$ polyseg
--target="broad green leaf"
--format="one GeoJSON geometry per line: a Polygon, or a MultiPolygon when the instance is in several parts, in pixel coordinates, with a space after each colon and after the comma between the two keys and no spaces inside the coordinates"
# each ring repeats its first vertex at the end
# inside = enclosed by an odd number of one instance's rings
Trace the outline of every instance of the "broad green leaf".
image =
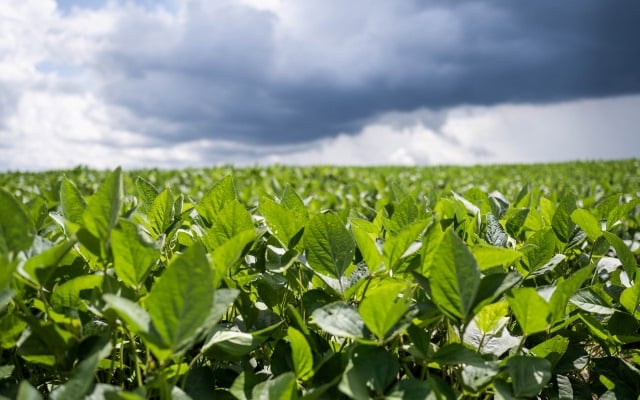
{"type": "Polygon", "coordinates": [[[521,252],[513,249],[483,245],[479,244],[472,247],[471,250],[476,261],[481,271],[483,271],[496,266],[508,266],[512,265],[524,255],[521,252]]]}
{"type": "Polygon", "coordinates": [[[251,371],[242,371],[237,377],[229,389],[229,392],[239,400],[248,400],[252,399],[252,391],[255,386],[266,379],[267,377],[263,375],[259,376],[251,371]]]}
{"type": "Polygon", "coordinates": [[[544,388],[551,378],[551,365],[549,361],[543,358],[523,356],[513,356],[507,360],[507,370],[512,379],[513,392],[516,396],[521,397],[533,398],[538,395],[540,391],[544,388]]]}
{"type": "Polygon", "coordinates": [[[511,212],[509,217],[506,222],[505,226],[506,230],[510,235],[515,237],[519,235],[528,217],[530,212],[530,208],[522,208],[520,209],[516,209],[511,212]]]}
{"type": "Polygon", "coordinates": [[[438,363],[440,365],[457,365],[461,364],[479,366],[483,366],[486,361],[480,354],[460,343],[449,343],[440,348],[432,357],[431,361],[438,363]]]}
{"type": "Polygon", "coordinates": [[[11,252],[16,253],[28,249],[32,245],[35,234],[35,227],[29,215],[21,203],[12,195],[4,189],[0,188],[0,254],[5,254],[11,252]]]}
{"type": "Polygon", "coordinates": [[[276,202],[265,196],[260,198],[259,211],[265,219],[265,221],[271,233],[285,246],[289,248],[293,239],[298,235],[300,231],[304,226],[305,221],[299,219],[295,212],[276,202]]]}
{"type": "Polygon", "coordinates": [[[69,253],[75,243],[70,241],[65,241],[48,249],[37,255],[30,258],[23,264],[19,270],[20,274],[22,275],[32,282],[40,286],[46,286],[49,280],[55,272],[61,262],[69,253]]]}
{"type": "Polygon", "coordinates": [[[565,309],[569,300],[583,284],[587,280],[593,276],[593,267],[584,267],[572,273],[567,279],[560,278],[556,284],[556,288],[549,302],[551,317],[551,323],[553,324],[562,320],[565,318],[565,309]]]}
{"type": "Polygon", "coordinates": [[[564,243],[568,243],[572,236],[576,225],[571,219],[571,215],[576,208],[576,200],[573,194],[569,192],[562,198],[555,211],[552,221],[552,228],[558,238],[564,243]]]}
{"type": "MultiPolygon", "coordinates": [[[[0,318],[0,349],[10,349],[16,346],[19,339],[24,330],[27,326],[26,322],[21,319],[17,314],[12,313],[8,313],[0,318]]],[[[2,380],[1,376],[0,380],[2,380]]]]}
{"type": "Polygon", "coordinates": [[[339,216],[333,213],[326,213],[317,215],[310,219],[305,229],[304,238],[304,243],[307,254],[307,260],[311,267],[322,273],[328,274],[339,279],[343,276],[344,272],[351,262],[354,256],[355,246],[354,240],[349,231],[347,230],[339,216]]]}
{"type": "Polygon", "coordinates": [[[527,239],[523,248],[527,265],[528,271],[532,272],[543,266],[546,263],[556,254],[556,239],[552,230],[548,228],[537,232],[527,239]]]}
{"type": "Polygon", "coordinates": [[[291,186],[287,184],[280,199],[280,203],[289,210],[292,211],[298,220],[304,223],[308,218],[308,212],[306,207],[303,201],[300,197],[291,186]]]}
{"type": "Polygon", "coordinates": [[[139,197],[141,201],[140,208],[143,213],[147,213],[154,202],[159,193],[158,189],[150,182],[142,177],[138,176],[135,182],[136,188],[139,194],[139,197]]]}
{"type": "Polygon", "coordinates": [[[207,336],[225,314],[238,296],[240,292],[238,289],[220,288],[215,290],[213,297],[213,307],[211,308],[206,320],[202,327],[202,332],[207,336]]]}
{"type": "Polygon", "coordinates": [[[137,304],[126,298],[111,294],[104,294],[103,298],[106,304],[107,308],[112,309],[122,321],[128,330],[134,333],[142,336],[147,339],[151,339],[152,343],[161,343],[161,339],[158,337],[154,340],[154,332],[152,331],[151,318],[145,310],[137,304]]]}
{"type": "Polygon", "coordinates": [[[74,183],[65,177],[61,182],[60,191],[60,204],[62,213],[65,218],[73,223],[81,225],[83,222],[83,214],[86,207],[86,203],[84,199],[74,183]]]}
{"type": "Polygon", "coordinates": [[[624,241],[614,234],[607,232],[603,233],[607,240],[615,250],[617,256],[620,260],[622,264],[625,271],[631,280],[635,278],[638,267],[636,260],[634,255],[624,242],[624,241]]]}
{"type": "Polygon", "coordinates": [[[252,226],[252,228],[239,233],[215,249],[212,256],[214,267],[214,286],[216,286],[229,269],[239,260],[247,246],[251,244],[256,239],[257,235],[256,231],[252,226]]]}
{"type": "Polygon", "coordinates": [[[404,379],[398,382],[387,396],[385,396],[385,400],[411,400],[415,399],[428,400],[437,400],[441,398],[437,393],[433,391],[429,383],[415,378],[410,378],[408,379],[404,379]]]}
{"type": "Polygon", "coordinates": [[[547,359],[551,364],[552,370],[555,366],[567,350],[569,343],[569,339],[559,335],[556,335],[532,348],[531,353],[537,357],[547,359]]]}
{"type": "Polygon", "coordinates": [[[236,192],[232,176],[227,176],[212,187],[203,197],[197,205],[196,208],[197,213],[205,220],[208,226],[211,226],[216,216],[223,208],[226,203],[236,199],[236,192]]]}
{"type": "Polygon", "coordinates": [[[507,247],[508,241],[508,236],[504,229],[497,218],[493,214],[489,213],[486,216],[487,226],[486,230],[485,239],[488,243],[494,246],[501,247],[507,247]]]}
{"type": "Polygon", "coordinates": [[[92,197],[89,198],[87,206],[83,214],[83,221],[86,228],[93,236],[104,241],[109,239],[112,228],[115,226],[119,215],[123,196],[123,189],[122,172],[120,166],[113,172],[108,175],[92,197]]]}
{"type": "Polygon", "coordinates": [[[366,335],[365,325],[358,311],[351,305],[341,302],[334,302],[318,308],[314,310],[311,316],[314,323],[326,332],[339,337],[354,338],[364,338],[366,335]]]}
{"type": "Polygon", "coordinates": [[[254,229],[254,227],[251,215],[237,200],[229,200],[224,206],[216,215],[213,221],[213,225],[206,234],[210,237],[214,250],[238,234],[248,230],[254,229]]]}
{"type": "Polygon", "coordinates": [[[21,381],[18,389],[17,398],[19,400],[42,400],[43,398],[40,392],[30,384],[28,380],[21,381]]]}
{"type": "Polygon", "coordinates": [[[550,312],[549,304],[538,294],[534,288],[526,287],[511,290],[506,296],[508,302],[524,334],[529,335],[546,330],[549,326],[550,312]]]}
{"type": "Polygon", "coordinates": [[[147,214],[147,218],[150,230],[150,231],[155,239],[161,234],[162,234],[168,229],[172,222],[174,210],[174,200],[171,193],[167,188],[155,197],[152,203],[148,208],[147,214]]]}
{"type": "Polygon", "coordinates": [[[395,270],[397,263],[416,241],[420,239],[422,233],[430,221],[429,219],[421,219],[405,226],[394,235],[389,235],[386,240],[383,247],[383,254],[386,264],[389,269],[395,270]]]}
{"type": "Polygon", "coordinates": [[[636,278],[635,284],[630,287],[625,289],[620,296],[620,302],[627,311],[632,314],[635,318],[640,319],[640,311],[639,307],[640,301],[640,280],[636,278]]]}
{"type": "Polygon", "coordinates": [[[50,301],[51,305],[58,308],[63,307],[74,308],[82,310],[86,310],[87,306],[85,302],[96,287],[100,287],[104,278],[103,275],[94,274],[92,275],[81,275],[71,279],[56,287],[51,295],[50,301]]]}
{"type": "Polygon", "coordinates": [[[345,369],[338,387],[341,392],[352,398],[359,399],[368,399],[371,395],[371,391],[380,394],[384,393],[394,381],[399,370],[399,364],[397,358],[383,348],[371,346],[358,345],[351,352],[348,363],[345,369]]]}
{"type": "Polygon", "coordinates": [[[423,237],[423,244],[421,248],[422,260],[423,258],[422,274],[429,278],[431,268],[435,257],[440,246],[440,243],[445,236],[445,233],[442,228],[440,223],[434,223],[429,226],[423,237]]]}
{"type": "Polygon", "coordinates": [[[471,253],[464,243],[453,231],[449,230],[444,236],[434,257],[433,264],[430,271],[430,282],[433,301],[444,314],[459,320],[467,320],[472,309],[480,284],[481,274],[477,264],[471,253]]]}
{"type": "Polygon", "coordinates": [[[599,221],[588,211],[584,209],[575,209],[571,214],[571,220],[577,225],[586,233],[590,240],[594,241],[598,239],[602,234],[602,233],[599,221]]]}
{"type": "Polygon", "coordinates": [[[195,245],[174,259],[152,288],[145,303],[155,329],[174,355],[183,353],[196,339],[201,327],[205,323],[213,302],[213,273],[203,246],[195,245]]]}
{"type": "Polygon", "coordinates": [[[377,228],[372,222],[357,218],[353,218],[351,221],[351,228],[358,248],[369,270],[373,274],[379,272],[384,265],[384,260],[376,242],[377,236],[377,228]]]}
{"type": "Polygon", "coordinates": [[[621,220],[626,219],[634,209],[640,205],[640,198],[636,196],[628,202],[622,204],[618,204],[607,214],[607,218],[608,226],[613,226],[617,222],[621,220]]]}
{"type": "Polygon", "coordinates": [[[419,209],[413,197],[409,195],[402,198],[402,200],[391,205],[393,210],[393,212],[389,219],[385,223],[386,228],[394,233],[396,233],[402,230],[406,227],[414,223],[419,217],[419,209]]]}
{"type": "Polygon", "coordinates": [[[305,381],[313,377],[313,355],[310,347],[304,335],[299,331],[292,327],[289,327],[287,331],[291,345],[294,368],[296,376],[299,379],[305,381]]]}
{"type": "Polygon", "coordinates": [[[95,344],[94,348],[77,364],[71,377],[65,384],[55,389],[51,394],[50,398],[53,400],[80,400],[85,398],[85,396],[93,386],[94,376],[99,362],[110,354],[112,347],[108,338],[104,338],[108,340],[102,340],[95,344]]]}
{"type": "Polygon", "coordinates": [[[509,310],[508,305],[506,301],[499,301],[499,302],[488,304],[481,308],[474,318],[474,320],[481,332],[486,333],[491,332],[501,319],[507,315],[509,310]]]}
{"type": "Polygon", "coordinates": [[[217,326],[205,342],[202,348],[202,352],[207,354],[211,358],[217,360],[238,360],[251,352],[263,343],[268,337],[235,330],[226,329],[221,326],[217,326]]]}
{"type": "Polygon", "coordinates": [[[133,288],[139,288],[146,277],[150,269],[160,256],[160,252],[153,243],[143,237],[136,224],[128,220],[121,219],[116,229],[112,230],[112,236],[111,241],[114,257],[114,268],[117,275],[124,283],[133,288]]]}
{"type": "Polygon", "coordinates": [[[275,399],[282,400],[294,400],[299,398],[297,388],[295,375],[291,372],[286,372],[274,378],[258,384],[254,387],[252,393],[253,393],[252,400],[271,400],[275,399]]]}
{"type": "Polygon", "coordinates": [[[368,290],[365,297],[360,304],[359,311],[361,317],[365,324],[369,329],[380,341],[384,340],[387,335],[394,325],[401,320],[411,304],[411,295],[406,283],[398,281],[394,282],[383,281],[380,286],[375,287],[368,290]]]}
{"type": "Polygon", "coordinates": [[[569,301],[581,309],[590,313],[594,313],[606,315],[610,315],[617,311],[610,304],[590,288],[584,288],[579,290],[571,297],[569,301]]]}

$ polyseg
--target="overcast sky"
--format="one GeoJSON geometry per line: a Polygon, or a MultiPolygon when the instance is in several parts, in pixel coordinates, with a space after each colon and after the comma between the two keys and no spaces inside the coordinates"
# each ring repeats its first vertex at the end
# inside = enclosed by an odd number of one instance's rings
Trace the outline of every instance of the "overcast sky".
{"type": "Polygon", "coordinates": [[[224,163],[245,164],[461,164],[631,158],[640,156],[640,2],[633,0],[544,0],[524,2],[507,0],[323,1],[275,0],[148,0],[126,1],[80,0],[0,0],[0,170],[38,170],[86,165],[102,168],[209,166],[224,163]]]}

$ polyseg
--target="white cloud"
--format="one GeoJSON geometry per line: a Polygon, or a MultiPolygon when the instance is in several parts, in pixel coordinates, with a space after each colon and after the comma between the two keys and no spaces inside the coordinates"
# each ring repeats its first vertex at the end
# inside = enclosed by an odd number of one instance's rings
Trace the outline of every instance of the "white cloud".
{"type": "MultiPolygon", "coordinates": [[[[415,108],[405,101],[404,85],[429,81],[447,93],[451,87],[440,83],[460,73],[461,61],[453,51],[461,42],[482,41],[475,48],[486,56],[531,50],[520,42],[494,42],[489,24],[509,18],[486,3],[464,2],[456,8],[440,6],[419,7],[388,2],[370,6],[368,2],[306,4],[281,0],[206,1],[194,0],[173,3],[173,7],[145,7],[129,1],[108,1],[103,8],[73,8],[63,14],[53,0],[27,0],[0,3],[0,170],[66,168],[81,164],[102,168],[159,166],[167,168],[232,163],[243,165],[279,163],[287,164],[404,165],[558,161],[572,159],[640,157],[640,96],[613,97],[539,105],[462,106],[435,111],[415,108]],[[309,143],[283,145],[307,128],[309,143]],[[337,126],[356,126],[355,131],[335,135],[337,126]],[[476,31],[490,34],[473,36],[476,31]]],[[[422,96],[420,87],[406,96],[422,96]]]]}
{"type": "Polygon", "coordinates": [[[383,122],[367,126],[360,133],[353,135],[344,134],[335,138],[322,140],[309,145],[307,149],[291,151],[287,154],[273,154],[262,160],[267,163],[306,164],[385,165],[390,164],[410,165],[512,163],[548,162],[570,160],[640,158],[640,135],[637,130],[640,125],[640,95],[599,99],[582,100],[542,105],[500,105],[488,107],[456,107],[444,112],[436,118],[441,120],[439,128],[433,124],[434,114],[428,110],[423,110],[426,123],[407,125],[405,121],[420,120],[420,111],[404,114],[399,113],[383,118],[383,122]],[[394,119],[404,123],[393,124],[394,119]]]}

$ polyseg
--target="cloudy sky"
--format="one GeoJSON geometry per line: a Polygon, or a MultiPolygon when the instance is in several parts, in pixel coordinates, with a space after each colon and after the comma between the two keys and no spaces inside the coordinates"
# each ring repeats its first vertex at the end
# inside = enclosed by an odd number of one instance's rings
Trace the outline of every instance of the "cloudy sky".
{"type": "Polygon", "coordinates": [[[505,0],[302,1],[298,0],[1,0],[0,5],[0,170],[36,170],[72,167],[79,164],[102,168],[205,166],[219,164],[399,164],[408,165],[543,162],[582,159],[640,158],[640,1],[546,0],[524,2],[505,0]]]}

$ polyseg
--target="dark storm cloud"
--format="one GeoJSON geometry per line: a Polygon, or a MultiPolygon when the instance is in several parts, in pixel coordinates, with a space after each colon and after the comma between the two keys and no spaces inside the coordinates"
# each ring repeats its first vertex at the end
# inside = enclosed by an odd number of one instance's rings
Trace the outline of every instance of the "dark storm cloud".
{"type": "Polygon", "coordinates": [[[296,143],[342,132],[354,132],[375,117],[395,112],[409,112],[423,107],[436,109],[465,104],[487,105],[509,102],[543,103],[578,98],[640,93],[640,2],[625,0],[610,2],[586,0],[516,2],[506,1],[324,2],[308,5],[293,1],[282,14],[262,11],[234,2],[190,2],[175,20],[136,9],[120,19],[118,31],[92,68],[103,83],[101,94],[111,103],[126,108],[142,119],[163,119],[179,127],[165,134],[167,140],[206,137],[261,143],[296,143]]]}

